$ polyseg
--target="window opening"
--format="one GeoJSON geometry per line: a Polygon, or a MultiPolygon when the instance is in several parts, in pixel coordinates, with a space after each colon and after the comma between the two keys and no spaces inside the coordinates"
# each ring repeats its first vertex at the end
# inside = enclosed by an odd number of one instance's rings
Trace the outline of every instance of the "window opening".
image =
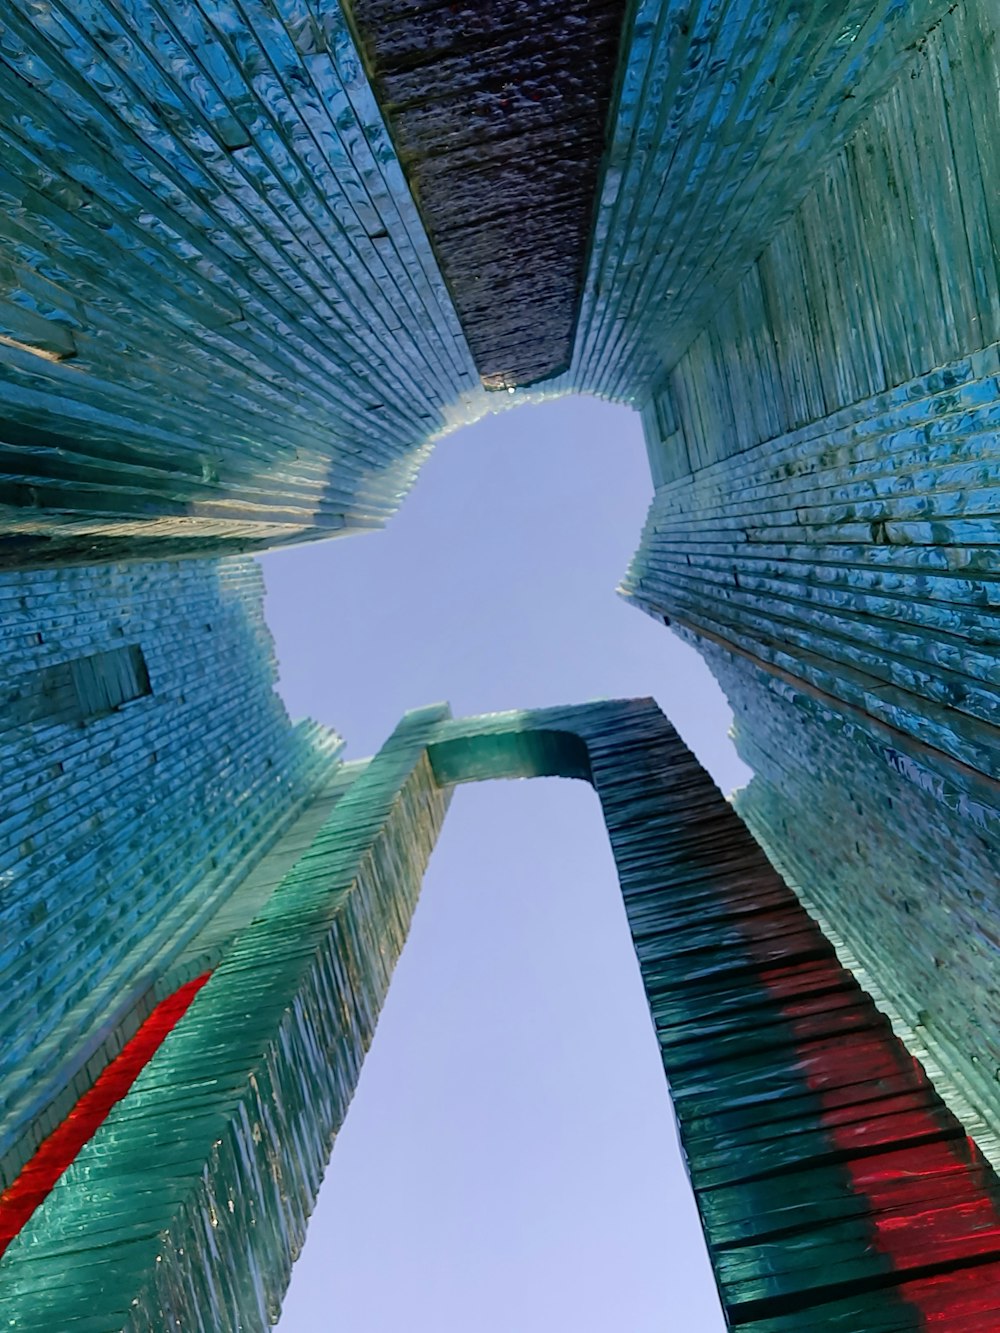
{"type": "Polygon", "coordinates": [[[146,661],[140,646],[133,644],[58,663],[27,674],[18,681],[10,700],[14,724],[37,723],[83,723],[112,713],[127,703],[152,693],[146,661]]]}

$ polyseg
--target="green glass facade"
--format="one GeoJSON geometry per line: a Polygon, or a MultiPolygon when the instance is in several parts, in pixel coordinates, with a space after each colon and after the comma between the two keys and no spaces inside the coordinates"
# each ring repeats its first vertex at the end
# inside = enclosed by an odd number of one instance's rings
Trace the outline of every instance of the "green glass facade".
{"type": "Polygon", "coordinates": [[[748,1333],[840,1328],[919,1329],[936,1304],[956,1309],[981,1287],[980,1314],[1000,1307],[988,1293],[1000,1272],[1000,1183],[933,1087],[654,704],[641,699],[452,721],[444,705],[407,715],[380,753],[353,777],[309,845],[224,954],[184,1018],[14,1240],[3,1259],[0,1309],[12,1329],[150,1329],[173,1321],[202,1330],[263,1329],[275,1317],[325,1162],[345,1113],[453,786],[468,780],[555,775],[588,780],[600,797],[638,959],[727,1316],[748,1333]],[[932,1300],[923,1287],[929,1270],[937,1281],[932,1300]]]}
{"type": "MultiPolygon", "coordinates": [[[[275,1312],[327,1152],[347,1104],[452,782],[509,768],[590,777],[605,724],[625,741],[642,710],[596,708],[568,742],[550,719],[453,724],[435,712],[411,715],[371,764],[342,764],[333,734],[288,720],[278,699],[253,550],[359,531],[388,521],[438,438],[486,412],[569,392],[595,393],[641,411],[652,473],[650,514],[622,591],[699,648],[733,703],[738,747],[755,773],[728,824],[707,790],[685,814],[692,853],[725,823],[750,860],[736,916],[783,912],[811,967],[836,947],[855,975],[798,973],[779,1004],[703,974],[700,1009],[673,995],[688,919],[665,914],[662,968],[635,937],[730,1320],[763,1333],[788,1327],[899,1330],[929,1326],[930,1282],[946,1319],[963,1301],[964,1264],[994,1272],[991,1163],[1000,1164],[1000,959],[997,940],[1000,294],[1000,21],[990,0],[839,0],[821,5],[740,0],[455,4],[394,0],[160,3],[156,0],[8,0],[0,22],[0,761],[7,785],[0,834],[4,1039],[0,1049],[0,1188],[16,1191],[28,1164],[168,996],[211,972],[186,1015],[0,1258],[0,1307],[16,1328],[147,1328],[176,1307],[192,1327],[261,1327],[275,1312]],[[830,1273],[843,1258],[841,1295],[763,1244],[734,1208],[769,1214],[775,1199],[710,1162],[712,1136],[768,1127],[733,1115],[739,1086],[786,1067],[808,1082],[788,1028],[790,994],[875,1032],[870,993],[935,1080],[930,1090],[884,1033],[870,1048],[902,1102],[948,1159],[915,1170],[964,1182],[985,1249],[945,1218],[930,1227],[936,1249],[901,1255],[869,1226],[891,1203],[865,1186],[842,1127],[866,1120],[837,1081],[799,1087],[803,1143],[823,1141],[840,1174],[809,1177],[809,1154],[774,1169],[829,1201],[830,1273]],[[668,1027],[720,1032],[742,1003],[781,1016],[785,1037],[759,1050],[737,1023],[719,1060],[762,1060],[693,1092],[668,1027]],[[132,1274],[110,1303],[105,1258],[132,1274]],[[73,1270],[83,1296],[73,1308],[61,1274],[73,1270]],[[170,1171],[149,1174],[151,1144],[170,1171]]],[[[672,846],[681,784],[634,798],[652,847],[672,846]]],[[[694,950],[723,959],[739,931],[723,913],[694,950]]],[[[990,1328],[996,1309],[972,1304],[968,1328],[990,1328]]],[[[787,1226],[804,1235],[816,1220],[804,1203],[787,1226]]],[[[632,851],[618,861],[628,903],[632,851]]]]}

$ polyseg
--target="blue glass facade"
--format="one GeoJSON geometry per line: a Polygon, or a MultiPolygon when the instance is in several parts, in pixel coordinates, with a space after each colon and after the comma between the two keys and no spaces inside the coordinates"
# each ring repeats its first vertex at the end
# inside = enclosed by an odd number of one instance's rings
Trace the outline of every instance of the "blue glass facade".
{"type": "MultiPolygon", "coordinates": [[[[337,738],[308,722],[291,726],[279,702],[253,550],[373,528],[391,517],[437,438],[489,410],[568,391],[601,394],[642,412],[655,495],[624,594],[700,648],[735,706],[738,743],[756,775],[737,803],[749,828],[930,1069],[948,1106],[994,1164],[999,1158],[998,708],[997,421],[1000,410],[1000,21],[990,0],[840,0],[822,5],[735,0],[588,2],[544,10],[511,0],[442,9],[423,0],[110,2],[9,0],[0,27],[0,754],[7,798],[0,820],[0,960],[5,988],[0,1085],[0,1187],[7,1187],[160,999],[209,970],[244,970],[261,930],[285,931],[266,1042],[233,1058],[232,1084],[209,1109],[228,1200],[264,1198],[252,1125],[296,1178],[294,1210],[261,1245],[266,1278],[243,1277],[203,1305],[261,1322],[273,1313],[331,1135],[344,1111],[448,792],[428,771],[424,714],[392,741],[402,770],[341,764],[337,738]],[[325,884],[322,913],[339,922],[321,965],[306,947],[310,866],[325,884]],[[303,1097],[322,1028],[330,1060],[321,1127],[303,1097]],[[292,1120],[261,1130],[282,1079],[297,1079],[292,1120]],[[272,915],[275,888],[303,893],[301,922],[272,915]],[[378,845],[374,879],[358,893],[353,854],[378,845]],[[286,1030],[280,987],[314,1006],[286,1030]]],[[[183,1201],[186,1247],[137,1298],[146,1325],[165,1301],[197,1302],[217,1199],[167,1194],[143,1243],[152,1254],[183,1201]]],[[[155,1059],[119,1112],[125,1121],[169,1104],[167,1071],[220,1053],[199,1021],[214,981],[176,1032],[177,1065],[155,1059]]],[[[73,1167],[31,1226],[76,1228],[83,1165],[73,1167]]],[[[109,1195],[108,1227],[132,1222],[125,1161],[109,1195]]],[[[0,1265],[27,1283],[27,1238],[0,1265]]],[[[61,1240],[37,1271],[56,1281],[61,1240]]]]}
{"type": "Polygon", "coordinates": [[[247,873],[337,770],[340,740],[311,722],[292,727],[277,695],[271,643],[261,612],[262,577],[254,561],[238,560],[98,566],[0,576],[3,629],[0,654],[8,700],[0,744],[6,798],[0,824],[0,862],[3,878],[3,1019],[0,1142],[3,1184],[7,1185],[175,975],[177,963],[247,873]],[[123,645],[139,645],[148,675],[147,692],[100,712],[52,713],[31,705],[61,665],[119,653],[123,645]]]}

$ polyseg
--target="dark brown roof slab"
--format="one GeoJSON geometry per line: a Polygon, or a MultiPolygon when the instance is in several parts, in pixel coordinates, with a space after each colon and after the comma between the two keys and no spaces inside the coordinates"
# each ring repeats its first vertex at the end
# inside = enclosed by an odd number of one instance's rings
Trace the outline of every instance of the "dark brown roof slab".
{"type": "Polygon", "coordinates": [[[474,3],[435,3],[431,0],[352,0],[351,12],[370,75],[484,384],[497,389],[535,383],[568,367],[627,0],[478,0],[474,3]]]}

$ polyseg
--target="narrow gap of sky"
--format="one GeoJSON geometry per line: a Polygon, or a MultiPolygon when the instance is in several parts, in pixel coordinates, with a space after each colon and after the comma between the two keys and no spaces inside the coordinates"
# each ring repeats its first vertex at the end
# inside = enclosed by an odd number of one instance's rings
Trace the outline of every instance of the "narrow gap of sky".
{"type": "MultiPolygon", "coordinates": [[[[596,798],[585,784],[536,780],[459,789],[429,870],[414,923],[286,1298],[278,1333],[547,1333],[565,1329],[580,1333],[719,1333],[723,1326],[596,798]]],[[[283,695],[293,716],[309,715],[345,734],[350,757],[374,752],[409,708],[447,698],[456,715],[652,694],[724,791],[748,778],[728,738],[729,708],[697,653],[613,593],[639,535],[652,490],[637,415],[597,401],[571,398],[499,414],[442,441],[386,531],[265,556],[267,615],[276,640],[283,695]]]]}

